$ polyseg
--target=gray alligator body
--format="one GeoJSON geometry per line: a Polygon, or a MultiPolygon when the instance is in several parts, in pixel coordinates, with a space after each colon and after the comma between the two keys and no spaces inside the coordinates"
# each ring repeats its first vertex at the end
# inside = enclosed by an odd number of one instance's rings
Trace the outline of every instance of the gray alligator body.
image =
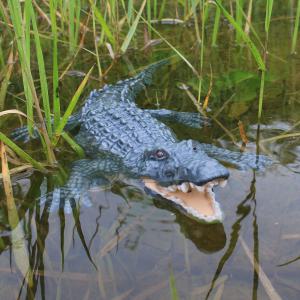
{"type": "MultiPolygon", "coordinates": [[[[66,128],[71,129],[79,125],[80,127],[76,140],[84,149],[88,158],[74,162],[72,168],[69,180],[63,188],[58,188],[42,199],[47,203],[51,211],[63,207],[66,212],[70,212],[74,206],[82,204],[86,206],[91,206],[87,190],[95,183],[103,184],[110,175],[122,173],[131,178],[144,178],[154,180],[162,186],[180,185],[185,182],[191,182],[200,187],[214,179],[225,178],[229,176],[228,170],[217,160],[227,161],[241,169],[253,168],[260,169],[270,161],[266,157],[249,154],[236,153],[210,145],[191,140],[179,141],[171,129],[161,121],[168,120],[174,120],[189,126],[199,128],[208,121],[197,113],[177,112],[164,109],[160,110],[147,110],[139,108],[134,101],[136,94],[151,83],[152,75],[160,63],[149,67],[133,78],[121,81],[114,85],[107,85],[103,89],[92,91],[85,104],[78,113],[70,118],[66,128]]],[[[28,136],[23,128],[14,132],[13,137],[26,140],[28,136]]]]}

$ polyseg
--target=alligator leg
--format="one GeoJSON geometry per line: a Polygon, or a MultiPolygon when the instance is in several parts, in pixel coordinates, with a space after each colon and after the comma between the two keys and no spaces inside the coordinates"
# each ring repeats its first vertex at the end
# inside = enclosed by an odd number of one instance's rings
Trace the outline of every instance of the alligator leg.
{"type": "Polygon", "coordinates": [[[205,117],[200,115],[199,113],[189,112],[179,112],[166,109],[152,110],[148,109],[144,110],[152,115],[151,116],[158,119],[159,120],[164,121],[168,121],[172,122],[174,121],[193,128],[201,128],[210,124],[209,119],[205,117]]]}
{"type": "Polygon", "coordinates": [[[85,159],[79,160],[73,163],[69,179],[64,186],[56,188],[51,192],[40,197],[40,206],[46,206],[49,211],[53,212],[59,209],[63,209],[65,213],[71,213],[73,208],[83,206],[88,207],[93,206],[89,194],[89,189],[95,185],[103,187],[107,187],[109,182],[107,178],[112,175],[118,173],[119,165],[116,161],[106,158],[102,159],[85,159]]]}
{"type": "MultiPolygon", "coordinates": [[[[13,131],[10,136],[13,140],[18,141],[25,143],[26,143],[30,140],[39,138],[40,135],[37,127],[34,127],[33,134],[29,135],[27,126],[23,126],[14,130],[13,131]]],[[[73,129],[80,124],[80,120],[81,116],[80,112],[76,114],[71,116],[70,116],[64,129],[65,131],[69,131],[73,129]]],[[[51,121],[53,124],[53,119],[51,121]]]]}
{"type": "Polygon", "coordinates": [[[208,144],[201,144],[201,149],[209,156],[234,166],[241,170],[253,169],[258,170],[263,170],[267,166],[272,164],[272,160],[268,157],[264,155],[257,155],[253,153],[244,153],[231,151],[223,148],[219,148],[215,146],[208,144]]]}

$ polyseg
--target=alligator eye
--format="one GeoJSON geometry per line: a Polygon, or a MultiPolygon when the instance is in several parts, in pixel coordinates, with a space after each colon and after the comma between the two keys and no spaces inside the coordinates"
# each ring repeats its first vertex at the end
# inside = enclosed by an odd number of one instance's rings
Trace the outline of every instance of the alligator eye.
{"type": "Polygon", "coordinates": [[[158,150],[153,150],[149,152],[146,152],[146,157],[151,159],[154,160],[163,160],[168,158],[169,156],[167,152],[163,149],[156,149],[158,150]]]}

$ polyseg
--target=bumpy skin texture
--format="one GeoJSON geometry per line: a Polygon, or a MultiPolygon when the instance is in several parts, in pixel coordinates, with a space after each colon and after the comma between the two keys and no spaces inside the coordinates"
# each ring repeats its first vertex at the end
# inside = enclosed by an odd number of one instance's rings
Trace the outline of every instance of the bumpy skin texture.
{"type": "MultiPolygon", "coordinates": [[[[88,159],[80,160],[73,163],[69,180],[65,186],[56,189],[51,193],[42,197],[42,203],[46,203],[51,211],[64,207],[65,212],[70,212],[72,206],[79,205],[91,206],[87,191],[95,180],[95,178],[104,179],[112,175],[121,173],[133,178],[149,178],[157,180],[163,187],[188,181],[200,185],[220,177],[227,178],[229,174],[228,170],[215,159],[227,161],[241,169],[253,168],[260,169],[271,162],[264,156],[236,153],[210,145],[191,140],[179,141],[171,129],[160,121],[175,121],[193,127],[198,128],[210,122],[196,113],[176,112],[169,110],[143,110],[134,103],[135,95],[151,83],[153,72],[165,62],[152,65],[134,77],[92,92],[81,110],[69,119],[66,130],[80,126],[80,130],[76,138],[77,142],[85,149],[88,159]]],[[[29,140],[26,128],[19,128],[12,133],[13,137],[22,141],[29,140]]]]}

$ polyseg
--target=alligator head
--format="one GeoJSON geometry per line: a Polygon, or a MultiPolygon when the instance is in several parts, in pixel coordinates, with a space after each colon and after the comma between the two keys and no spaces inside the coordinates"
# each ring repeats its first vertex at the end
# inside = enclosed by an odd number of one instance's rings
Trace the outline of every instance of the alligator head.
{"type": "Polygon", "coordinates": [[[201,144],[191,140],[168,143],[161,143],[154,146],[145,146],[139,150],[139,155],[135,152],[135,160],[129,159],[131,168],[137,176],[143,178],[144,185],[153,192],[175,203],[183,212],[200,220],[208,222],[217,222],[222,220],[222,213],[213,191],[213,186],[218,185],[224,186],[229,175],[229,171],[216,160],[208,156],[201,148],[201,144]]]}

